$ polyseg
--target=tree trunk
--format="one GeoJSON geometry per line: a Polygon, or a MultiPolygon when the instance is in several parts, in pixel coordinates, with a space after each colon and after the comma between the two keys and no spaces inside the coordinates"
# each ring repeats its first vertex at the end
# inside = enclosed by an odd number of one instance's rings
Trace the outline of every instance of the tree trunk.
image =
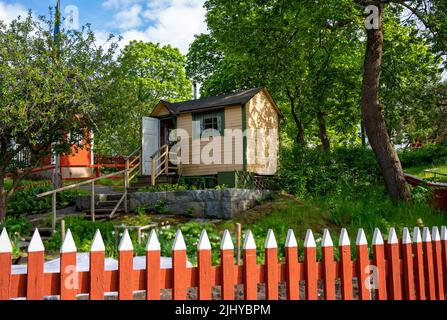
{"type": "MultiPolygon", "coordinates": [[[[299,98],[295,97],[291,94],[289,89],[287,87],[287,93],[289,98],[291,109],[292,116],[294,120],[297,130],[296,136],[295,140],[298,145],[304,146],[306,145],[305,138],[305,132],[304,125],[301,118],[296,109],[297,108],[296,103],[299,98]]],[[[300,90],[298,88],[297,90],[297,94],[299,95],[298,91],[300,90]]]]}
{"type": "MultiPolygon", "coordinates": [[[[6,217],[6,192],[4,186],[4,178],[3,169],[1,173],[0,171],[0,223],[3,223],[6,217]]],[[[1,167],[0,169],[1,171],[1,167]]]]}
{"type": "Polygon", "coordinates": [[[380,4],[378,22],[379,28],[367,30],[367,45],[365,57],[362,96],[362,116],[369,141],[374,152],[378,160],[386,186],[393,201],[407,201],[411,199],[411,194],[406,182],[401,164],[396,151],[392,145],[388,133],[386,124],[382,112],[379,99],[379,89],[381,70],[383,42],[382,19],[384,6],[380,4]]]}
{"type": "Polygon", "coordinates": [[[330,151],[330,141],[328,137],[327,130],[326,121],[324,113],[320,111],[317,112],[317,117],[319,128],[319,137],[321,141],[323,150],[327,153],[331,152],[330,151]]]}

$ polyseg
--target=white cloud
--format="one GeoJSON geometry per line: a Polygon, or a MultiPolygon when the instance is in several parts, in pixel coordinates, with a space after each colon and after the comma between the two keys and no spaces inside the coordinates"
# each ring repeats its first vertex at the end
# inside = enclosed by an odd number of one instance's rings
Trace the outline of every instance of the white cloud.
{"type": "Polygon", "coordinates": [[[21,5],[19,4],[10,4],[0,1],[0,20],[7,24],[18,17],[19,15],[23,17],[25,17],[28,13],[27,9],[21,5]]]}
{"type": "Polygon", "coordinates": [[[126,45],[129,41],[134,40],[157,42],[163,45],[169,44],[180,49],[183,54],[187,53],[190,44],[194,39],[194,34],[203,33],[207,31],[205,20],[205,9],[203,8],[204,0],[153,0],[149,1],[141,0],[107,0],[102,3],[103,7],[116,11],[114,18],[113,26],[121,30],[121,36],[123,37],[122,46],[126,45]]]}

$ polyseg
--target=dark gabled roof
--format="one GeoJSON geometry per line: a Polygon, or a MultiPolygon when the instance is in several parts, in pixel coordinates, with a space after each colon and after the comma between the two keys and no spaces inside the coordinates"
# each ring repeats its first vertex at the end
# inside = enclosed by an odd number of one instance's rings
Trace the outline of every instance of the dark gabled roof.
{"type": "Polygon", "coordinates": [[[240,105],[245,104],[251,100],[258,93],[264,89],[262,88],[256,88],[240,92],[199,99],[175,103],[171,103],[163,100],[161,101],[169,110],[172,114],[176,114],[194,112],[209,109],[228,106],[233,105],[240,105]]]}

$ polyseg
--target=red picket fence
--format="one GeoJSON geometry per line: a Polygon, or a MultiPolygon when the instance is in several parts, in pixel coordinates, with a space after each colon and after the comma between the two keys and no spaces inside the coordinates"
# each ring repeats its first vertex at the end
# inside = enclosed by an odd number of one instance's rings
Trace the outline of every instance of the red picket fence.
{"type": "Polygon", "coordinates": [[[13,274],[11,263],[12,247],[5,229],[0,235],[0,300],[23,298],[36,301],[48,296],[58,296],[63,300],[75,300],[79,295],[88,294],[91,300],[105,299],[105,293],[117,292],[120,300],[133,299],[135,291],[145,292],[147,300],[159,300],[163,289],[172,289],[172,300],[187,300],[189,289],[195,288],[199,300],[209,300],[213,298],[213,292],[219,288],[222,300],[235,300],[237,290],[243,290],[243,299],[248,300],[266,299],[309,300],[353,300],[445,300],[447,291],[447,229],[434,227],[432,231],[425,227],[422,236],[419,228],[415,228],[411,239],[409,230],[404,228],[402,239],[398,240],[394,227],[389,230],[388,241],[384,242],[380,230],[375,229],[371,256],[363,229],[359,230],[356,243],[356,260],[351,260],[351,246],[347,232],[343,228],[339,243],[339,261],[334,261],[334,247],[328,229],[323,233],[321,261],[317,261],[317,247],[312,231],[308,231],[304,242],[304,257],[298,257],[298,245],[292,230],[288,232],[285,249],[285,262],[278,261],[278,247],[273,231],[269,231],[265,244],[265,264],[257,265],[256,246],[252,233],[248,232],[245,238],[242,265],[235,265],[233,241],[228,230],[224,234],[221,247],[221,266],[212,266],[211,245],[204,230],[198,243],[198,266],[187,267],[186,247],[181,231],[177,232],[172,251],[172,268],[164,269],[160,267],[160,246],[155,231],[151,233],[147,246],[145,269],[133,269],[133,246],[127,230],[123,236],[119,247],[118,270],[105,270],[105,248],[100,232],[96,233],[90,250],[89,271],[76,271],[76,249],[71,232],[67,232],[60,254],[60,273],[44,273],[44,247],[37,229],[29,246],[27,274],[13,274]],[[264,284],[265,293],[260,297],[258,284],[264,284]]]}

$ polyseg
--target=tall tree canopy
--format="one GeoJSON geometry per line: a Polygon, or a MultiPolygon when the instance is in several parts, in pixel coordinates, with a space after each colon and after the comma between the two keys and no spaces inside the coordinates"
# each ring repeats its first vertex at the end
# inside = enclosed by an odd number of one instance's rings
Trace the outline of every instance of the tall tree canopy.
{"type": "Polygon", "coordinates": [[[143,116],[149,116],[154,106],[162,99],[173,101],[186,100],[191,98],[192,94],[191,82],[187,79],[185,71],[186,59],[177,49],[148,42],[134,41],[126,46],[118,58],[118,63],[112,74],[112,80],[106,95],[107,99],[102,102],[107,108],[107,120],[100,125],[95,137],[96,152],[104,154],[116,154],[123,155],[130,154],[140,146],[141,142],[139,133],[141,129],[141,120],[143,116]]]}
{"type": "Polygon", "coordinates": [[[24,19],[19,18],[7,25],[0,21],[0,220],[4,219],[6,212],[6,203],[22,179],[46,157],[51,154],[51,145],[56,144],[55,152],[60,153],[70,150],[72,142],[66,139],[67,133],[77,131],[82,128],[92,129],[96,121],[100,120],[103,111],[99,102],[103,100],[102,94],[109,80],[109,72],[113,63],[113,54],[116,47],[113,43],[108,50],[96,46],[94,35],[87,26],[78,31],[64,31],[54,39],[52,27],[54,23],[43,18],[39,21],[33,20],[31,13],[24,19]],[[3,184],[8,173],[14,180],[12,188],[6,191],[3,184]],[[24,151],[30,157],[26,164],[18,155],[24,151]]]}

